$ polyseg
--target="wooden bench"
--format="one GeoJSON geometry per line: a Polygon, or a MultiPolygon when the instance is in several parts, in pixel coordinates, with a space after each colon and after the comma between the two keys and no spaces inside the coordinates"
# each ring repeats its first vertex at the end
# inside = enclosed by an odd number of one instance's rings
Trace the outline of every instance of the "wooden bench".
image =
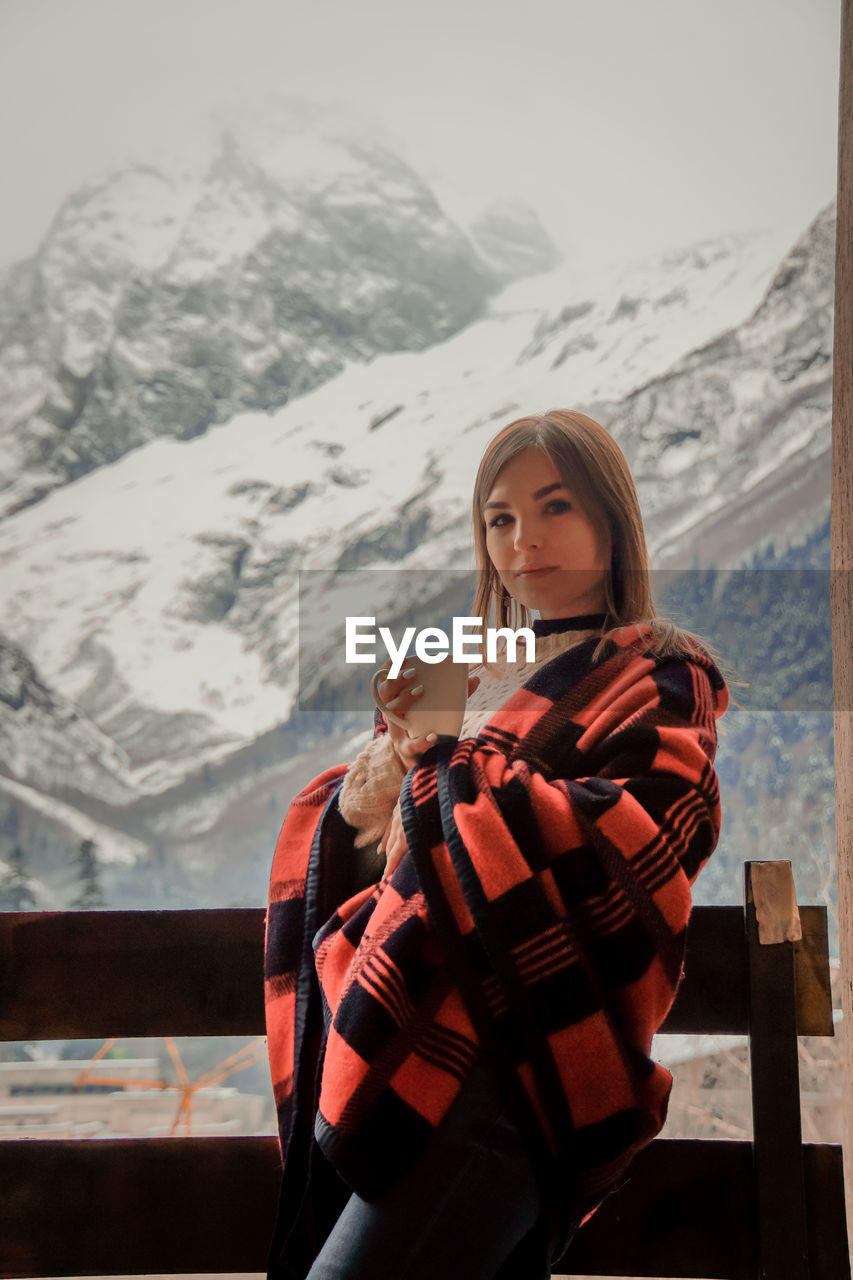
{"type": "MultiPolygon", "coordinates": [[[[664,1029],[668,1032],[749,1034],[754,1141],[656,1141],[636,1159],[628,1180],[582,1231],[554,1274],[781,1280],[845,1280],[849,1275],[840,1147],[801,1143],[797,1034],[833,1035],[825,908],[800,907],[802,941],[760,942],[751,884],[774,864],[750,863],[746,869],[746,907],[695,908],[690,924],[684,982],[664,1029]]],[[[272,1136],[142,1139],[0,1140],[0,1275],[8,1277],[247,1272],[265,1272],[280,1175],[277,1140],[272,1136]]],[[[0,1039],[12,1040],[263,1034],[262,953],[264,912],[259,909],[160,912],[0,913],[0,1039]]]]}

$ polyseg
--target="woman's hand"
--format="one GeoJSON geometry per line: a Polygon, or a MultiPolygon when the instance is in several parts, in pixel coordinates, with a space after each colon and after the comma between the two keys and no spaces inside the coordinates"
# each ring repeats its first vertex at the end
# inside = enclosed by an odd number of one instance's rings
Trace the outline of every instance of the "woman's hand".
{"type": "Polygon", "coordinates": [[[386,855],[386,862],[383,878],[388,879],[407,850],[407,843],[402,821],[400,804],[398,800],[384,833],[378,844],[378,851],[386,855]]]}
{"type": "MultiPolygon", "coordinates": [[[[378,685],[378,692],[386,707],[397,715],[403,717],[422,694],[423,688],[422,684],[414,685],[414,680],[418,670],[414,667],[404,668],[398,677],[390,679],[388,674],[391,665],[389,661],[385,668],[385,677],[378,685]]],[[[425,736],[414,739],[410,738],[406,730],[386,716],[388,734],[402,768],[406,773],[430,744],[425,736]]]]}
{"type": "MultiPolygon", "coordinates": [[[[417,673],[417,667],[405,667],[396,679],[390,679],[388,675],[391,665],[390,660],[384,668],[385,677],[378,685],[378,692],[385,705],[398,716],[404,717],[423,692],[423,684],[414,684],[417,673]]],[[[405,729],[386,717],[388,733],[402,768],[407,773],[435,740],[436,735],[432,734],[411,738],[405,729]]],[[[467,696],[471,696],[481,682],[478,676],[469,676],[467,696]]]]}

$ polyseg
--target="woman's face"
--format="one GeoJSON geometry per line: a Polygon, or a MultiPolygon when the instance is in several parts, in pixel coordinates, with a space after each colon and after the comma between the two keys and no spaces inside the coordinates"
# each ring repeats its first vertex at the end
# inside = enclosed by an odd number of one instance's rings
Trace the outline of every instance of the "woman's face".
{"type": "Polygon", "coordinates": [[[529,447],[506,464],[500,472],[484,506],[487,550],[507,592],[527,608],[538,610],[544,619],[605,611],[605,582],[610,550],[602,541],[582,506],[583,494],[565,487],[555,464],[544,451],[529,447]]]}

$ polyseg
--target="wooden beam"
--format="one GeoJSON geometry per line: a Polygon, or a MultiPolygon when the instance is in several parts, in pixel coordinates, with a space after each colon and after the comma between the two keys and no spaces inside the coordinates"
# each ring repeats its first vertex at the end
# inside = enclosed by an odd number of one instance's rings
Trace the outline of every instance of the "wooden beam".
{"type": "Polygon", "coordinates": [[[843,1139],[849,1222],[853,1222],[853,243],[853,0],[842,0],[839,102],[837,229],[835,275],[835,306],[832,447],[831,596],[833,655],[837,859],[845,1074],[843,1113],[845,1117],[843,1139]]]}
{"type": "MultiPolygon", "coordinates": [[[[275,1219],[280,1173],[277,1139],[271,1137],[10,1141],[0,1142],[0,1273],[3,1277],[246,1272],[264,1272],[275,1219]]],[[[573,1269],[591,1273],[689,1277],[754,1277],[756,1263],[751,1145],[745,1142],[660,1140],[639,1154],[623,1189],[603,1205],[567,1255],[573,1269]]]]}
{"type": "MultiPolygon", "coordinates": [[[[263,908],[217,910],[94,912],[0,913],[0,1040],[77,1039],[160,1036],[263,1035],[263,908]]],[[[667,1033],[747,1033],[748,973],[741,907],[696,907],[689,924],[684,982],[663,1030],[667,1033]]],[[[797,1026],[800,1035],[833,1035],[826,943],[826,909],[811,905],[799,909],[804,938],[794,946],[797,975],[797,1026]]]]}
{"type": "MultiPolygon", "coordinates": [[[[658,1139],[637,1156],[622,1187],[604,1202],[553,1269],[555,1275],[679,1277],[726,1277],[730,1280],[755,1280],[758,1274],[770,1280],[787,1280],[791,1273],[784,1264],[781,1271],[760,1270],[755,1222],[757,1216],[749,1144],[736,1142],[658,1139]]],[[[802,1151],[806,1201],[809,1209],[809,1280],[850,1280],[847,1241],[840,1212],[843,1196],[839,1147],[805,1145],[802,1151]]]]}
{"type": "MultiPolygon", "coordinates": [[[[264,1272],[274,1224],[280,1179],[279,1145],[273,1136],[167,1139],[9,1140],[0,1143],[0,1277],[264,1272]]],[[[755,1280],[757,1259],[751,1144],[743,1142],[659,1139],[639,1154],[625,1182],[584,1227],[560,1266],[571,1274],[691,1277],[726,1276],[731,1280],[755,1280]]],[[[840,1213],[842,1193],[838,1146],[807,1146],[803,1149],[806,1195],[810,1213],[810,1280],[850,1280],[840,1213]]]]}
{"type": "Polygon", "coordinates": [[[263,951],[264,911],[260,909],[200,909],[177,911],[124,911],[0,913],[0,1040],[75,1039],[158,1036],[263,1035],[263,951]]]}
{"type": "Polygon", "coordinates": [[[277,1204],[281,1165],[278,1143],[274,1136],[193,1138],[53,1140],[5,1140],[0,1143],[0,1277],[118,1276],[140,1274],[265,1272],[277,1204]]]}

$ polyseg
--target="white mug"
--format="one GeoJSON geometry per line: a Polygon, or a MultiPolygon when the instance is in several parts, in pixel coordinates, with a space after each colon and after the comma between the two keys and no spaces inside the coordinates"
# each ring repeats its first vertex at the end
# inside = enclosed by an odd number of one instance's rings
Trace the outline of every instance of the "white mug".
{"type": "Polygon", "coordinates": [[[464,717],[470,669],[469,664],[453,662],[449,654],[439,663],[427,663],[416,657],[407,657],[403,663],[403,669],[416,668],[417,674],[408,687],[424,686],[424,691],[412,704],[404,717],[388,709],[382,700],[378,690],[379,683],[388,674],[383,668],[375,672],[371,681],[371,692],[375,702],[388,720],[407,730],[409,737],[414,739],[431,733],[458,737],[464,717]]]}

